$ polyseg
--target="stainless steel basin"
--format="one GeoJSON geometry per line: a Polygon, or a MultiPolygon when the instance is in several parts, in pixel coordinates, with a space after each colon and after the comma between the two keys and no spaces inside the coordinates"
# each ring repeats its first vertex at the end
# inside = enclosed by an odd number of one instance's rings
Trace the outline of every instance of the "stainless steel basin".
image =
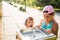
{"type": "Polygon", "coordinates": [[[38,30],[34,29],[33,30],[24,32],[20,31],[24,37],[28,37],[32,40],[41,40],[39,39],[43,40],[45,38],[49,37],[54,36],[49,34],[43,29],[36,29],[38,30]],[[49,36],[49,35],[50,35],[51,36],[49,36]]]}

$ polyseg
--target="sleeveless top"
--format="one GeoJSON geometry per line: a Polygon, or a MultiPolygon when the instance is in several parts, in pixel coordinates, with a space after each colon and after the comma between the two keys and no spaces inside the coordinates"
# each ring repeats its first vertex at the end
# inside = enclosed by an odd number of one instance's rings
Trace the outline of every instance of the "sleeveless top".
{"type": "Polygon", "coordinates": [[[43,27],[41,28],[48,29],[52,29],[52,22],[51,22],[47,25],[46,26],[46,21],[44,21],[41,26],[43,27]]]}

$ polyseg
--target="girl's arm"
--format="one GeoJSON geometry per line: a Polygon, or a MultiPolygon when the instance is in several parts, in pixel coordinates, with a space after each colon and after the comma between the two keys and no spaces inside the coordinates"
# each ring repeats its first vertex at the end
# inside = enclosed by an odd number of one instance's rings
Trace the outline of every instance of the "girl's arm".
{"type": "Polygon", "coordinates": [[[48,33],[52,33],[56,35],[57,37],[58,33],[58,24],[54,22],[53,23],[53,24],[52,28],[47,30],[48,33]]]}
{"type": "Polygon", "coordinates": [[[52,32],[57,36],[58,36],[58,24],[56,23],[54,23],[52,28],[52,32]]]}
{"type": "Polygon", "coordinates": [[[41,20],[39,25],[36,25],[36,27],[40,28],[40,26],[41,26],[43,21],[45,20],[43,19],[41,20]]]}

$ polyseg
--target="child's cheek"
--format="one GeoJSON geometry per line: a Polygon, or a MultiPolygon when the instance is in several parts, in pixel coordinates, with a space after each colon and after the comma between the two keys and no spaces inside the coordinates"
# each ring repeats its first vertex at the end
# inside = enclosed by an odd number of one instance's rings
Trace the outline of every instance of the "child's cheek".
{"type": "Polygon", "coordinates": [[[51,20],[47,18],[45,20],[49,22],[51,20]]]}

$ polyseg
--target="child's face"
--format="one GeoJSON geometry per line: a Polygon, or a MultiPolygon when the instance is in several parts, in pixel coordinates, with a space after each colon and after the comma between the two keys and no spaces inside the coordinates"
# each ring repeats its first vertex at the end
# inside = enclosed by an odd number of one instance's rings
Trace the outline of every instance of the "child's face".
{"type": "Polygon", "coordinates": [[[45,20],[49,22],[53,19],[53,15],[49,15],[48,13],[43,13],[44,17],[45,20]]]}
{"type": "Polygon", "coordinates": [[[26,22],[27,27],[32,27],[34,23],[33,20],[27,20],[27,24],[26,22]]]}

